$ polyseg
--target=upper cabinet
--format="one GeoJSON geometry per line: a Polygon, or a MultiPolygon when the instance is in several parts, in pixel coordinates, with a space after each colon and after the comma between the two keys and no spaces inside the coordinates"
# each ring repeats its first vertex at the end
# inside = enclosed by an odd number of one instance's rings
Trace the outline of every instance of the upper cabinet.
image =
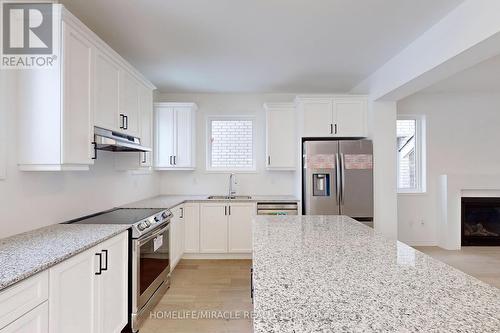
{"type": "MultiPolygon", "coordinates": [[[[140,121],[141,131],[140,136],[142,145],[148,147],[153,147],[153,94],[151,90],[145,87],[141,87],[139,93],[139,104],[140,110],[139,110],[141,117],[140,121]]],[[[153,164],[153,157],[152,152],[144,152],[140,154],[140,163],[141,167],[146,168],[151,168],[153,164]]]]}
{"type": "Polygon", "coordinates": [[[121,131],[134,136],[140,136],[140,107],[139,103],[140,95],[139,97],[140,91],[139,82],[130,74],[126,71],[122,70],[120,74],[120,111],[119,118],[121,131]]]}
{"type": "MultiPolygon", "coordinates": [[[[140,138],[151,146],[152,119],[152,101],[152,91],[156,88],[97,36],[61,5],[56,4],[54,20],[55,33],[54,50],[55,60],[52,67],[19,71],[20,92],[19,97],[19,140],[19,166],[21,170],[34,171],[88,170],[96,157],[93,145],[94,137],[94,126],[117,131],[140,138]]],[[[151,156],[141,156],[140,166],[152,164],[151,156]]]]}
{"type": "Polygon", "coordinates": [[[118,131],[122,127],[119,125],[120,101],[120,66],[109,56],[105,53],[98,51],[96,53],[95,76],[94,86],[95,90],[95,107],[94,111],[95,115],[95,125],[107,129],[118,131]]]}
{"type": "Polygon", "coordinates": [[[154,165],[156,170],[193,170],[195,167],[195,142],[196,138],[195,131],[197,106],[193,103],[155,103],[155,146],[154,144],[155,158],[154,165]]]}
{"type": "Polygon", "coordinates": [[[301,96],[297,97],[296,102],[299,112],[302,125],[301,137],[340,137],[359,138],[367,136],[367,111],[368,105],[366,96],[346,95],[344,96],[333,96],[309,97],[301,96]]]}
{"type": "Polygon", "coordinates": [[[297,139],[296,126],[296,114],[294,104],[290,103],[266,103],[264,106],[266,113],[266,167],[270,170],[295,170],[297,157],[296,154],[297,139]]]}

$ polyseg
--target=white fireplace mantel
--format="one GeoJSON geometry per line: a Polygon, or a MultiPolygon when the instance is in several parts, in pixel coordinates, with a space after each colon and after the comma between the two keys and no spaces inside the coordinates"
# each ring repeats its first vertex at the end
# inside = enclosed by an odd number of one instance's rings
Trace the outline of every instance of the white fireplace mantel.
{"type": "Polygon", "coordinates": [[[440,175],[439,178],[437,201],[438,199],[438,226],[437,230],[438,234],[438,245],[444,249],[453,250],[457,250],[461,248],[461,200],[462,196],[486,196],[500,196],[500,174],[493,174],[489,175],[440,175]]]}

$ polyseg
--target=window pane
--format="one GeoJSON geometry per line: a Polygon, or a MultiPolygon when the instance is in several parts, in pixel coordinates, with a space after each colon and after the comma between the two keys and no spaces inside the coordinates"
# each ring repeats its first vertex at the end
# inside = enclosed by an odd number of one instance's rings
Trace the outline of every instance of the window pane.
{"type": "Polygon", "coordinates": [[[416,120],[397,120],[397,134],[398,156],[398,188],[403,189],[413,189],[417,188],[416,165],[416,120]]]}
{"type": "Polygon", "coordinates": [[[254,165],[253,160],[253,120],[211,120],[211,168],[218,169],[252,169],[254,165]]]}

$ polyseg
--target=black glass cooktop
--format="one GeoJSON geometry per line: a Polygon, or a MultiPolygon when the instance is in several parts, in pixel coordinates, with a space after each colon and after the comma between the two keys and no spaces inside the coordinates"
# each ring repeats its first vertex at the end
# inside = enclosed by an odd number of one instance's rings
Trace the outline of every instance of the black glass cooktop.
{"type": "Polygon", "coordinates": [[[82,224],[133,224],[138,222],[151,216],[163,211],[165,209],[141,208],[118,208],[113,210],[92,215],[75,220],[70,221],[67,223],[82,224]]]}

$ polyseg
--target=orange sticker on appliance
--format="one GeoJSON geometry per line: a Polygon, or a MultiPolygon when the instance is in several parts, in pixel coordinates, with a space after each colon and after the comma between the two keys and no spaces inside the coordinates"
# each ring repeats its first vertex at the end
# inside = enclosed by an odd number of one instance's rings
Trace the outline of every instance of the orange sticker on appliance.
{"type": "Polygon", "coordinates": [[[356,170],[373,169],[373,155],[369,154],[346,154],[345,156],[344,154],[344,159],[345,169],[352,170],[356,170]]]}
{"type": "Polygon", "coordinates": [[[335,169],[336,159],[334,154],[315,154],[317,155],[307,156],[306,165],[307,168],[316,169],[335,169]]]}

